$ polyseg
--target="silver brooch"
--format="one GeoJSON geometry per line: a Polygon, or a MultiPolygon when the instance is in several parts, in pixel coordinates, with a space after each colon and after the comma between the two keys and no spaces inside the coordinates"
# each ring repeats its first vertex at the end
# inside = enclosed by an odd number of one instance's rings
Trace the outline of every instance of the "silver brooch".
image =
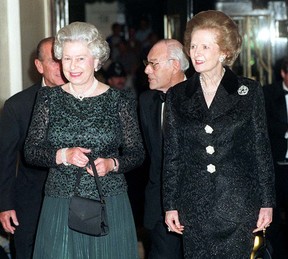
{"type": "Polygon", "coordinates": [[[249,92],[249,88],[247,86],[243,85],[241,85],[238,89],[238,94],[241,95],[245,95],[249,92]]]}

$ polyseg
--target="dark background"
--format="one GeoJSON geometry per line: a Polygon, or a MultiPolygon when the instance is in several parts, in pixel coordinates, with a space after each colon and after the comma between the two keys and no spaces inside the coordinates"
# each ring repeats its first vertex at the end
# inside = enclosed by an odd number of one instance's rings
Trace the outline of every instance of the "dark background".
{"type": "MultiPolygon", "coordinates": [[[[151,21],[153,31],[157,32],[162,39],[164,35],[163,24],[164,16],[165,14],[170,15],[178,14],[180,16],[181,22],[180,30],[179,34],[183,35],[185,28],[187,20],[187,14],[188,12],[187,7],[188,5],[186,0],[123,0],[119,0],[119,3],[123,3],[125,7],[125,14],[126,18],[127,26],[138,24],[141,17],[148,17],[151,21]]],[[[110,3],[115,1],[113,0],[69,0],[69,22],[80,21],[85,21],[85,3],[105,2],[110,3]]],[[[199,0],[197,1],[190,1],[193,3],[189,10],[194,14],[204,10],[215,9],[215,0],[199,0]]]]}

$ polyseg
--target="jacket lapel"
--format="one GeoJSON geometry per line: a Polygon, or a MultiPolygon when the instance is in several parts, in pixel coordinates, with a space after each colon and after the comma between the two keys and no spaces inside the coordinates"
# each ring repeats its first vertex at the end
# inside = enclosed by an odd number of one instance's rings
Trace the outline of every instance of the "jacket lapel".
{"type": "Polygon", "coordinates": [[[225,114],[229,110],[233,108],[237,104],[240,99],[238,94],[239,84],[237,76],[226,66],[226,71],[220,83],[220,85],[214,98],[208,110],[207,106],[204,98],[201,92],[200,87],[199,73],[195,73],[190,79],[186,81],[187,86],[186,91],[186,100],[184,100],[183,107],[187,108],[189,112],[188,113],[190,118],[193,118],[198,120],[203,121],[205,117],[209,117],[210,119],[214,119],[225,114]]]}
{"type": "MultiPolygon", "coordinates": [[[[211,118],[214,119],[221,116],[225,114],[234,107],[236,106],[240,99],[239,96],[240,96],[238,92],[239,86],[239,84],[237,76],[228,68],[226,68],[226,71],[220,83],[219,87],[213,100],[210,106],[209,111],[211,118]]],[[[245,89],[246,85],[241,87],[245,89]]]]}

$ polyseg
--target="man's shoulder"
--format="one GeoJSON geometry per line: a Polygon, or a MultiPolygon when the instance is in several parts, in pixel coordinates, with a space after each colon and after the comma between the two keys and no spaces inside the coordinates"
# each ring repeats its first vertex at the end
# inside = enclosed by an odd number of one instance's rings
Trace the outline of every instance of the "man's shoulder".
{"type": "Polygon", "coordinates": [[[167,93],[171,95],[174,95],[183,94],[183,91],[184,93],[191,82],[195,79],[190,78],[184,81],[182,81],[170,88],[169,89],[167,93]]]}
{"type": "Polygon", "coordinates": [[[282,88],[282,81],[278,81],[270,84],[263,85],[263,89],[268,90],[270,90],[282,88]]]}
{"type": "Polygon", "coordinates": [[[140,102],[146,100],[148,100],[159,94],[159,91],[157,90],[149,90],[151,89],[147,90],[141,93],[139,97],[140,102]]]}
{"type": "Polygon", "coordinates": [[[283,90],[283,86],[281,81],[270,84],[264,85],[263,88],[264,95],[266,99],[271,99],[278,98],[283,95],[283,96],[285,95],[283,90]]]}
{"type": "Polygon", "coordinates": [[[34,105],[36,99],[37,93],[41,87],[41,84],[35,84],[22,91],[17,93],[4,102],[4,112],[6,109],[10,110],[14,110],[15,113],[24,114],[26,114],[30,112],[34,105]]]}
{"type": "Polygon", "coordinates": [[[15,94],[9,98],[6,102],[9,103],[13,103],[22,102],[24,100],[29,100],[32,96],[33,101],[38,91],[41,87],[41,83],[37,83],[15,94]]]}

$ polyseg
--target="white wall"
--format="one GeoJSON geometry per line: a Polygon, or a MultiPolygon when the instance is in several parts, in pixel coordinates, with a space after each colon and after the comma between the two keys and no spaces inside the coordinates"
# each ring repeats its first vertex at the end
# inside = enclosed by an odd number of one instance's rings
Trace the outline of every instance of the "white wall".
{"type": "Polygon", "coordinates": [[[51,11],[50,4],[50,0],[43,0],[39,1],[33,0],[1,0],[0,17],[0,33],[1,37],[0,42],[0,76],[1,80],[0,87],[0,108],[6,99],[18,92],[32,85],[39,77],[33,64],[32,55],[39,41],[45,37],[50,36],[51,28],[51,22],[49,19],[51,11]]]}
{"type": "Polygon", "coordinates": [[[50,0],[43,0],[39,1],[31,0],[19,0],[20,4],[20,11],[21,33],[22,64],[23,85],[22,88],[24,89],[30,86],[40,79],[40,77],[34,65],[34,55],[36,47],[39,41],[45,37],[51,36],[51,22],[50,17],[51,9],[50,0]]]}
{"type": "Polygon", "coordinates": [[[0,87],[0,105],[2,106],[3,102],[10,96],[15,93],[21,90],[22,86],[21,49],[20,29],[19,12],[19,4],[18,0],[2,0],[1,4],[0,15],[0,33],[1,37],[0,44],[0,76],[1,80],[0,87]]]}

